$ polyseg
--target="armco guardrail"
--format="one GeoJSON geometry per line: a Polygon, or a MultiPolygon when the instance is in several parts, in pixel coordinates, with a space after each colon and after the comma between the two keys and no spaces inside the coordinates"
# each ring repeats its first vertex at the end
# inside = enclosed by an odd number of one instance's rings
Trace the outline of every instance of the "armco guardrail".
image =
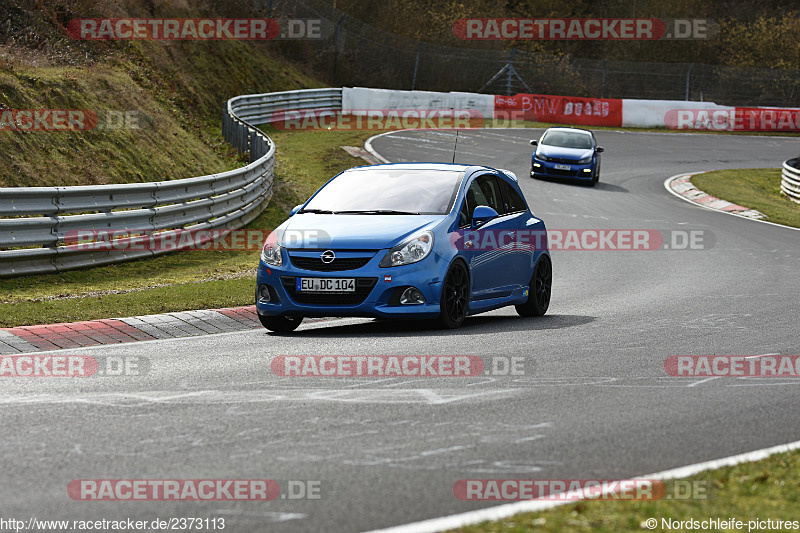
{"type": "Polygon", "coordinates": [[[800,203],[800,158],[796,158],[788,160],[783,163],[781,190],[788,198],[795,202],[800,203]]]}
{"type": "Polygon", "coordinates": [[[245,167],[223,173],[172,181],[92,186],[0,188],[0,277],[56,272],[83,267],[107,264],[167,253],[170,249],[154,249],[148,246],[130,246],[130,239],[96,243],[72,243],[64,241],[80,231],[156,234],[165,239],[180,234],[181,243],[189,244],[202,238],[202,232],[184,230],[237,229],[252,221],[266,206],[272,195],[275,146],[269,137],[252,124],[269,122],[272,112],[285,109],[341,109],[341,89],[310,89],[295,91],[241,96],[230,99],[223,110],[223,137],[242,153],[250,152],[250,163],[245,167]]]}

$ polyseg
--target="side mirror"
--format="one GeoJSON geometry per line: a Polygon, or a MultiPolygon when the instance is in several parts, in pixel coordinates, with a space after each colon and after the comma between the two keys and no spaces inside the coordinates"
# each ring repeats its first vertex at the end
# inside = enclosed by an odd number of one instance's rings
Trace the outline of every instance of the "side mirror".
{"type": "Polygon", "coordinates": [[[530,140],[530,144],[534,146],[537,146],[538,144],[538,140],[530,140]]]}
{"type": "Polygon", "coordinates": [[[480,226],[497,217],[498,215],[497,211],[492,208],[488,206],[483,205],[479,205],[474,209],[472,217],[472,228],[474,229],[480,226]]]}
{"type": "Polygon", "coordinates": [[[290,217],[296,214],[303,206],[303,204],[299,204],[301,205],[297,205],[293,208],[292,209],[289,214],[290,217]]]}
{"type": "Polygon", "coordinates": [[[594,150],[598,153],[603,152],[604,152],[604,148],[599,146],[594,150]]]}

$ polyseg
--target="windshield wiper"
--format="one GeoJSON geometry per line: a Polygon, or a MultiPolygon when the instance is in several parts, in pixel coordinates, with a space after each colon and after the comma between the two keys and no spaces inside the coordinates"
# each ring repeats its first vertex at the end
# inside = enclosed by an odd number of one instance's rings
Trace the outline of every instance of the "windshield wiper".
{"type": "Polygon", "coordinates": [[[419,215],[420,213],[416,212],[400,211],[396,210],[382,209],[377,209],[373,210],[354,210],[336,211],[336,214],[377,214],[400,215],[419,215]]]}
{"type": "Polygon", "coordinates": [[[327,214],[334,214],[334,212],[330,210],[316,209],[302,209],[297,213],[306,213],[327,214]]]}

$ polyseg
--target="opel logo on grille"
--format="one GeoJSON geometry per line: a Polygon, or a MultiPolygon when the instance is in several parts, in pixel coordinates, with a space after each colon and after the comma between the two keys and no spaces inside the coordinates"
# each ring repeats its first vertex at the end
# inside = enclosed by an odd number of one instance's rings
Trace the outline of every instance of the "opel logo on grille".
{"type": "Polygon", "coordinates": [[[331,250],[326,250],[321,254],[320,258],[322,262],[327,264],[332,263],[335,259],[335,253],[331,250]]]}

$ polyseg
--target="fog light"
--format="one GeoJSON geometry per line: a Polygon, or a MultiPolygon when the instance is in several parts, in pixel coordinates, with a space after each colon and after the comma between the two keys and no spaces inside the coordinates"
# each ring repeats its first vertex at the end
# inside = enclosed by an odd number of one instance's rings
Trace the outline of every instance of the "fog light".
{"type": "Polygon", "coordinates": [[[271,298],[269,288],[266,284],[262,284],[259,288],[259,299],[262,301],[266,302],[270,302],[271,298]]]}
{"type": "Polygon", "coordinates": [[[534,163],[533,166],[539,168],[537,167],[541,167],[541,164],[537,163],[534,163]]]}
{"type": "Polygon", "coordinates": [[[407,287],[402,294],[400,299],[400,303],[404,305],[417,305],[425,303],[425,299],[421,292],[414,287],[407,287]]]}
{"type": "Polygon", "coordinates": [[[591,169],[584,169],[581,171],[586,172],[591,172],[591,169]]]}

